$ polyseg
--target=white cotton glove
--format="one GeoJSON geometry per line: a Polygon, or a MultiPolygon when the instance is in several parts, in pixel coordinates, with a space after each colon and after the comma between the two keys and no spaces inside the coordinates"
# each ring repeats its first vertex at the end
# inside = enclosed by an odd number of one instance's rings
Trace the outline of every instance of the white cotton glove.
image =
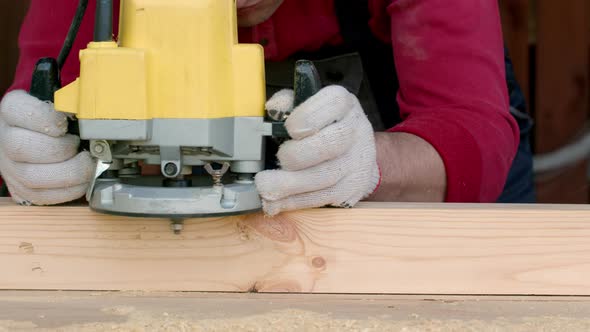
{"type": "MultiPolygon", "coordinates": [[[[380,180],[380,173],[377,165],[374,133],[371,125],[356,97],[341,86],[328,86],[293,110],[285,124],[286,128],[292,139],[282,144],[277,155],[281,169],[259,172],[255,179],[257,188],[262,198],[265,213],[272,216],[284,211],[324,206],[351,207],[374,191],[380,180]]],[[[267,111],[284,112],[293,106],[293,90],[282,90],[275,94],[266,104],[267,111]]]]}
{"type": "Polygon", "coordinates": [[[94,166],[90,155],[86,152],[78,153],[79,137],[66,133],[68,124],[66,115],[55,111],[51,103],[42,101],[21,90],[8,93],[0,103],[0,172],[13,198],[17,203],[25,205],[49,205],[58,204],[78,199],[84,195],[93,175],[94,166]]]}

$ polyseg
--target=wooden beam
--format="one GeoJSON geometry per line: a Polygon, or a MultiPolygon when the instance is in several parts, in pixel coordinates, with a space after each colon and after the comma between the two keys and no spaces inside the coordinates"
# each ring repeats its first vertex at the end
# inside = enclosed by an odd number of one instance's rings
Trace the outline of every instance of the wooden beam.
{"type": "Polygon", "coordinates": [[[353,293],[486,294],[590,295],[590,207],[569,205],[547,206],[392,204],[364,204],[354,209],[316,209],[284,214],[274,219],[256,215],[187,221],[183,233],[177,236],[170,232],[168,221],[99,215],[84,207],[18,207],[6,203],[0,206],[0,289],[73,290],[132,290],[353,293]]]}

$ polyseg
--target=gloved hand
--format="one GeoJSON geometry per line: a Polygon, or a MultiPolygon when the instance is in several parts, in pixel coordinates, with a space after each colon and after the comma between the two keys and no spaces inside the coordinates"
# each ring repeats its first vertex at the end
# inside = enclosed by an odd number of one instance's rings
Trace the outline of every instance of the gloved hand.
{"type": "MultiPolygon", "coordinates": [[[[282,144],[277,154],[281,169],[259,172],[255,179],[257,188],[262,198],[265,213],[272,216],[284,211],[323,206],[351,207],[374,191],[380,181],[380,174],[376,159],[376,149],[373,129],[357,98],[343,87],[337,86],[328,86],[293,110],[285,124],[292,139],[282,144]]],[[[286,112],[293,104],[293,90],[282,90],[275,94],[266,104],[267,111],[286,112]]]]}
{"type": "Polygon", "coordinates": [[[66,133],[68,124],[66,115],[55,111],[51,103],[41,101],[22,90],[9,92],[0,103],[0,172],[13,198],[17,203],[25,205],[49,205],[58,204],[74,200],[84,195],[93,175],[94,166],[89,153],[85,152],[78,153],[80,138],[66,133]]]}

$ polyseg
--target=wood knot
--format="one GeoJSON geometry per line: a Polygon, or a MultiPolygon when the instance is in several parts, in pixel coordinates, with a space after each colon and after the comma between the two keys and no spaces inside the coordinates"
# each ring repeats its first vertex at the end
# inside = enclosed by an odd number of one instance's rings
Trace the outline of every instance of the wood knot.
{"type": "Polygon", "coordinates": [[[254,229],[260,234],[274,241],[289,243],[295,241],[297,238],[297,233],[294,222],[283,216],[278,216],[273,218],[265,217],[262,215],[258,214],[247,218],[248,225],[254,229]]]}
{"type": "Polygon", "coordinates": [[[19,245],[19,252],[27,254],[34,254],[34,247],[32,243],[25,242],[21,242],[19,245]]]}
{"type": "Polygon", "coordinates": [[[242,241],[246,241],[250,240],[250,234],[249,234],[247,225],[241,221],[240,221],[238,222],[237,223],[238,233],[240,238],[242,241]]]}
{"type": "Polygon", "coordinates": [[[40,275],[44,274],[45,271],[44,270],[40,263],[41,262],[33,262],[32,266],[31,267],[31,271],[37,274],[41,274],[40,275]]]}
{"type": "Polygon", "coordinates": [[[326,262],[324,258],[320,256],[319,256],[312,258],[312,265],[314,268],[321,269],[325,267],[326,266],[326,262]]]}

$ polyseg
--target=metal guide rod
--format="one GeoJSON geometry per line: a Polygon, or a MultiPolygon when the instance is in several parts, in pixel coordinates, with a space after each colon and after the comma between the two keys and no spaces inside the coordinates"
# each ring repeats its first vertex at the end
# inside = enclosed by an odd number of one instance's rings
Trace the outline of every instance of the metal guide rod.
{"type": "Polygon", "coordinates": [[[96,17],[95,22],[94,41],[99,42],[112,41],[113,23],[113,0],[97,0],[96,17]]]}

